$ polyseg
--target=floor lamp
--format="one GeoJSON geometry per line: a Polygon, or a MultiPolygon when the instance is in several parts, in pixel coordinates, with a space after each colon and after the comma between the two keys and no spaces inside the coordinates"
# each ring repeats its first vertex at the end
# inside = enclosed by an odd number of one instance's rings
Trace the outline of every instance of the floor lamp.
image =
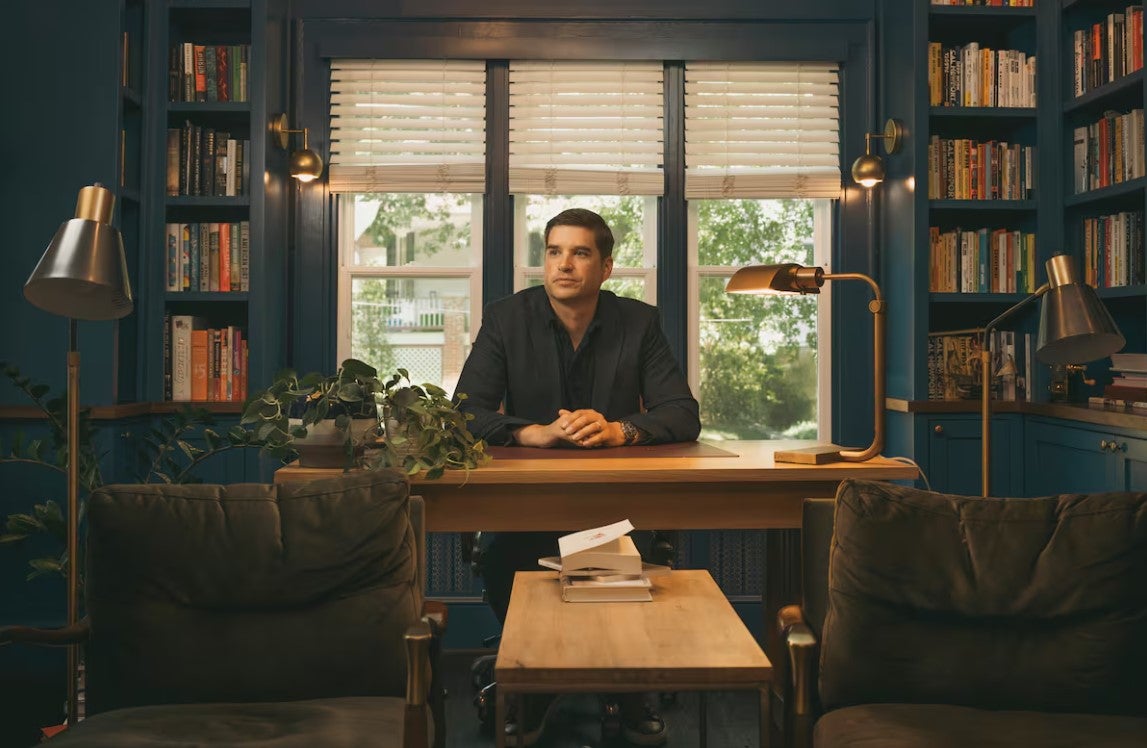
{"type": "Polygon", "coordinates": [[[833,445],[817,446],[800,449],[776,451],[774,461],[810,464],[820,464],[839,461],[859,462],[871,459],[883,450],[884,438],[885,363],[884,355],[886,303],[876,282],[868,276],[860,273],[826,273],[822,267],[807,267],[794,263],[787,264],[747,266],[736,271],[724,289],[729,293],[762,294],[788,293],[817,294],[826,280],[858,280],[867,283],[875,296],[868,303],[868,309],[873,317],[873,342],[874,360],[873,381],[874,435],[870,446],[862,450],[843,450],[833,445]]]}
{"type": "MultiPolygon", "coordinates": [[[[69,628],[78,622],[79,594],[78,524],[79,460],[78,431],[79,409],[79,353],[77,349],[77,320],[110,320],[124,317],[132,311],[133,304],[121,234],[110,225],[115,197],[99,183],[80,189],[74,218],[60,226],[24,287],[24,296],[35,306],[48,312],[68,318],[68,342],[66,396],[67,400],[67,620],[69,628]]],[[[73,645],[68,647],[68,724],[74,724],[77,716],[77,647],[73,645]]]]}
{"type": "MultiPolygon", "coordinates": [[[[1074,264],[1067,254],[1057,254],[1046,262],[1048,281],[1029,296],[1008,309],[987,324],[982,333],[980,357],[981,362],[982,496],[990,496],[990,473],[991,365],[990,334],[1003,322],[1038,299],[1042,301],[1035,356],[1043,364],[1083,363],[1103,358],[1123,348],[1126,340],[1092,287],[1080,281],[1074,264]]],[[[1027,372],[1030,387],[1032,373],[1027,372]]]]}

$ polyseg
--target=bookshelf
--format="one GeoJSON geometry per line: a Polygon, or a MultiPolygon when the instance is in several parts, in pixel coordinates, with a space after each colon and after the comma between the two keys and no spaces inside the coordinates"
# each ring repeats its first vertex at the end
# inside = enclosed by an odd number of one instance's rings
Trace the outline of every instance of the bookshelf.
{"type": "MultiPolygon", "coordinates": [[[[1062,119],[1061,148],[1064,176],[1062,190],[1063,236],[1076,249],[1077,261],[1086,278],[1096,287],[1128,340],[1127,351],[1143,353],[1147,331],[1147,288],[1143,233],[1143,223],[1147,199],[1147,184],[1143,155],[1145,84],[1143,58],[1142,4],[1112,0],[1074,0],[1057,9],[1061,55],[1059,96],[1056,101],[1062,119]]],[[[1096,362],[1088,366],[1088,376],[1097,376],[1100,382],[1107,381],[1106,362],[1096,362]]]]}
{"type": "MultiPolygon", "coordinates": [[[[120,9],[118,132],[116,167],[117,179],[112,191],[117,194],[115,224],[121,231],[128,268],[140,267],[141,243],[146,235],[146,215],[142,202],[146,177],[145,166],[145,144],[150,105],[146,97],[149,5],[143,0],[124,0],[120,9]]],[[[139,315],[129,315],[117,322],[117,370],[115,399],[119,402],[129,402],[138,398],[138,357],[141,323],[139,315]]]]}
{"type": "Polygon", "coordinates": [[[284,202],[268,205],[268,190],[281,197],[283,176],[268,173],[266,166],[267,77],[266,12],[264,0],[169,0],[152,6],[149,98],[158,110],[149,129],[151,163],[147,199],[151,208],[145,256],[140,258],[141,275],[147,288],[142,398],[155,403],[190,402],[219,413],[233,413],[248,387],[256,387],[281,365],[280,328],[273,310],[282,306],[282,242],[270,257],[266,226],[285,220],[284,202]],[[197,330],[194,367],[184,346],[176,362],[175,319],[191,321],[197,330]],[[200,377],[193,397],[177,377],[200,377]]]}

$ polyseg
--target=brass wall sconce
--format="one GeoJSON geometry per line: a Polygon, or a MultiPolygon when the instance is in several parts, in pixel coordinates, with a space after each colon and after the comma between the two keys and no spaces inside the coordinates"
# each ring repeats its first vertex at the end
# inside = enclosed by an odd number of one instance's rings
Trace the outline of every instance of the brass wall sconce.
{"type": "Polygon", "coordinates": [[[885,177],[885,166],[882,158],[872,153],[872,142],[873,138],[883,140],[885,153],[890,155],[898,152],[902,143],[904,133],[902,123],[898,120],[890,118],[886,121],[883,133],[865,133],[865,154],[857,159],[853,164],[851,170],[853,179],[863,187],[870,188],[883,181],[885,177]]]}
{"type": "Polygon", "coordinates": [[[884,445],[885,359],[885,321],[887,306],[878,284],[869,276],[859,273],[826,273],[822,267],[807,267],[794,263],[789,264],[748,266],[737,270],[726,285],[726,293],[761,294],[787,293],[818,294],[825,281],[855,280],[866,283],[874,295],[867,305],[873,319],[873,389],[874,431],[871,444],[863,449],[842,449],[834,445],[822,445],[774,452],[774,461],[810,464],[820,464],[839,461],[852,462],[863,462],[879,455],[884,445]]]}
{"type": "Polygon", "coordinates": [[[302,148],[290,152],[289,163],[289,172],[292,177],[302,182],[310,182],[320,177],[324,166],[322,158],[313,150],[308,147],[308,128],[296,129],[288,129],[287,114],[280,114],[272,117],[269,127],[272,137],[279,147],[287,151],[289,147],[289,134],[294,133],[301,133],[303,137],[302,142],[302,148]]]}

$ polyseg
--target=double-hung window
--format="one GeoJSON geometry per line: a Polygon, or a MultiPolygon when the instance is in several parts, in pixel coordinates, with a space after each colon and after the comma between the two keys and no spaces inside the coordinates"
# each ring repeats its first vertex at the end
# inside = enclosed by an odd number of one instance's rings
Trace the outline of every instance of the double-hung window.
{"type": "Polygon", "coordinates": [[[483,62],[436,60],[333,60],[331,67],[331,144],[330,189],[336,196],[339,257],[338,356],[360,358],[384,371],[405,368],[414,383],[434,382],[451,391],[469,351],[473,321],[478,319],[481,301],[481,246],[486,143],[485,112],[485,66],[483,62]]]}
{"type": "Polygon", "coordinates": [[[724,287],[732,273],[744,265],[789,263],[828,265],[831,242],[831,200],[840,194],[836,65],[749,62],[685,64],[685,193],[688,203],[688,227],[690,384],[700,403],[704,435],[721,438],[826,438],[831,434],[827,345],[829,319],[827,285],[819,296],[746,296],[725,294],[724,287]]]}

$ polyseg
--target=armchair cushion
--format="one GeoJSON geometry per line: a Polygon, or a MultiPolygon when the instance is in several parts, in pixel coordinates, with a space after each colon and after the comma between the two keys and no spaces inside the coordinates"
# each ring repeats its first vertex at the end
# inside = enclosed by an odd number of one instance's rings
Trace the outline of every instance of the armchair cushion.
{"type": "Polygon", "coordinates": [[[826,709],[878,702],[931,703],[998,709],[1147,715],[1147,584],[1147,494],[1116,493],[1021,499],[975,498],[938,494],[885,483],[846,480],[838,490],[829,574],[829,604],[822,637],[820,695],[826,709]]]}
{"type": "Polygon", "coordinates": [[[82,746],[86,748],[151,748],[162,745],[197,746],[242,746],[252,748],[361,748],[366,740],[376,740],[378,745],[387,745],[403,734],[405,703],[401,698],[343,697],[339,698],[273,703],[159,705],[127,708],[87,718],[81,724],[82,729],[66,730],[51,740],[52,747],[82,746]]]}
{"type": "Polygon", "coordinates": [[[961,748],[1016,748],[1022,746],[1049,748],[1134,748],[1147,743],[1147,720],[1131,717],[1069,713],[1052,713],[1025,711],[994,711],[939,704],[871,704],[843,708],[824,715],[815,725],[814,745],[836,748],[961,748]]]}
{"type": "Polygon", "coordinates": [[[404,696],[406,676],[403,632],[419,618],[423,592],[417,582],[415,539],[409,519],[407,478],[397,471],[380,471],[306,483],[279,485],[112,485],[94,492],[89,500],[86,599],[91,631],[86,653],[88,714],[142,705],[217,702],[265,702],[345,696],[404,696]]]}

